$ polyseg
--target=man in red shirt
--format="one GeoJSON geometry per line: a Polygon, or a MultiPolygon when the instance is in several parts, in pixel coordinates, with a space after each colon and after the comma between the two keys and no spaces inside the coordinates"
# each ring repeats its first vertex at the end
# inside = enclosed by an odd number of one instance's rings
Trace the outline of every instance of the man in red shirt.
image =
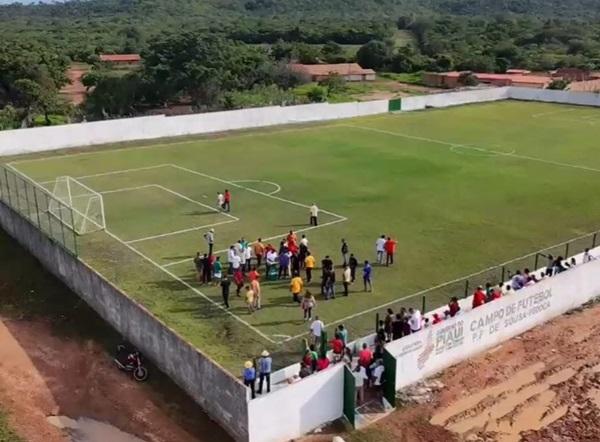
{"type": "Polygon", "coordinates": [[[391,237],[387,237],[387,239],[384,245],[384,248],[386,252],[386,266],[388,266],[394,263],[394,256],[396,249],[397,241],[393,240],[391,237]]]}
{"type": "Polygon", "coordinates": [[[460,310],[460,305],[457,297],[452,297],[448,305],[448,309],[445,313],[445,314],[451,316],[449,317],[454,317],[460,310]]]}
{"type": "Polygon", "coordinates": [[[486,303],[486,296],[485,292],[481,286],[478,286],[478,287],[473,296],[472,307],[476,308],[486,303]]]}
{"type": "Polygon", "coordinates": [[[260,273],[255,269],[257,268],[253,266],[251,271],[247,274],[248,281],[251,282],[260,278],[260,273]]]}
{"type": "Polygon", "coordinates": [[[341,337],[337,336],[330,342],[330,345],[334,355],[334,362],[338,362],[342,359],[343,355],[344,347],[344,342],[339,338],[341,337]]]}
{"type": "Polygon", "coordinates": [[[224,209],[226,212],[230,212],[231,195],[228,189],[225,189],[224,196],[224,209]]]}
{"type": "Polygon", "coordinates": [[[373,355],[371,351],[366,343],[363,343],[362,349],[359,353],[359,355],[358,364],[363,367],[367,369],[369,368],[373,361],[373,355]]]}
{"type": "Polygon", "coordinates": [[[321,355],[317,361],[317,371],[321,371],[325,369],[329,366],[330,363],[329,360],[326,355],[321,355]]]}

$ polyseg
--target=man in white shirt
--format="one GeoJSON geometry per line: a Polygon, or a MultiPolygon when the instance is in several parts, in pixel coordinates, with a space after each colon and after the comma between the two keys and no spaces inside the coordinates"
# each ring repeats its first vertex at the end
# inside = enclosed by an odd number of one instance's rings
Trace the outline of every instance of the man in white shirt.
{"type": "Polygon", "coordinates": [[[385,247],[386,239],[385,235],[381,235],[376,241],[376,259],[378,264],[382,264],[383,262],[383,258],[385,255],[385,247]]]}
{"type": "Polygon", "coordinates": [[[408,321],[411,331],[411,333],[414,333],[420,331],[422,326],[422,317],[420,311],[416,309],[410,308],[409,307],[408,314],[409,312],[409,317],[408,321]]]}
{"type": "Polygon", "coordinates": [[[348,265],[344,268],[343,275],[344,296],[348,296],[349,291],[349,287],[352,281],[352,275],[350,267],[348,265]]]}
{"type": "Polygon", "coordinates": [[[373,381],[372,385],[376,387],[380,387],[382,384],[383,379],[382,378],[383,373],[385,369],[384,368],[383,362],[382,360],[378,360],[375,367],[372,371],[372,377],[373,381]]]}
{"type": "Polygon", "coordinates": [[[316,316],[314,321],[311,323],[310,327],[311,333],[314,339],[314,342],[315,346],[319,345],[324,327],[324,323],[320,320],[318,316],[316,316]]]}
{"type": "Polygon", "coordinates": [[[308,240],[304,234],[303,233],[301,240],[300,239],[300,244],[308,248],[308,242],[309,244],[308,240]]]}
{"type": "Polygon", "coordinates": [[[224,196],[221,192],[217,192],[217,206],[219,210],[224,210],[224,196]]]}
{"type": "Polygon", "coordinates": [[[228,273],[231,274],[233,273],[233,262],[234,258],[236,255],[236,250],[234,245],[231,245],[228,251],[228,259],[229,269],[228,273]]]}
{"type": "Polygon", "coordinates": [[[310,225],[313,226],[317,226],[318,224],[318,218],[319,208],[313,203],[310,208],[310,225]]]}
{"type": "Polygon", "coordinates": [[[207,243],[209,249],[208,254],[209,258],[213,254],[214,240],[214,229],[211,228],[209,231],[204,234],[204,238],[207,243]]]}
{"type": "Polygon", "coordinates": [[[355,386],[357,393],[358,398],[357,399],[357,404],[360,404],[364,402],[364,383],[368,378],[365,367],[359,365],[353,373],[355,380],[355,386]]]}
{"type": "Polygon", "coordinates": [[[583,263],[587,263],[595,259],[595,257],[590,253],[589,248],[586,248],[584,252],[582,261],[583,263]]]}

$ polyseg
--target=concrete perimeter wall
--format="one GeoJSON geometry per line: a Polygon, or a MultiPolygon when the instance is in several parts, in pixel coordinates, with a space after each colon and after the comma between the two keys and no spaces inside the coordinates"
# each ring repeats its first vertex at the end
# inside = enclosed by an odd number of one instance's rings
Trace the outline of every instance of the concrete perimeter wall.
{"type": "Polygon", "coordinates": [[[49,270],[82,298],[111,325],[136,346],[196,401],[201,405],[206,412],[237,440],[248,441],[248,395],[245,386],[209,358],[193,347],[144,308],[119,290],[81,261],[74,257],[49,239],[34,226],[2,203],[0,203],[0,226],[23,246],[49,270]]]}
{"type": "Polygon", "coordinates": [[[253,400],[249,404],[249,424],[250,442],[275,442],[297,438],[325,423],[342,417],[343,411],[344,387],[344,364],[337,364],[322,371],[300,380],[284,388],[253,400]]]}
{"type": "Polygon", "coordinates": [[[547,102],[589,106],[600,106],[600,94],[588,92],[576,92],[544,89],[546,90],[516,87],[509,87],[508,98],[518,100],[547,102]]]}
{"type": "MultiPolygon", "coordinates": [[[[397,359],[396,378],[396,389],[401,388],[495,346],[536,326],[581,305],[600,294],[600,259],[583,264],[497,300],[409,336],[389,344],[385,347],[397,359]]],[[[596,248],[594,253],[598,253],[600,248],[596,248]]]]}
{"type": "Polygon", "coordinates": [[[277,106],[197,114],[173,117],[167,117],[163,115],[102,121],[68,125],[0,131],[0,155],[9,155],[102,144],[210,133],[270,126],[331,120],[386,113],[388,112],[388,100],[377,101],[344,103],[336,104],[323,103],[282,107],[277,106]]]}
{"type": "Polygon", "coordinates": [[[473,103],[503,100],[508,98],[510,88],[505,87],[493,88],[454,92],[443,93],[402,98],[401,105],[401,111],[408,111],[421,110],[432,107],[435,108],[442,108],[446,107],[473,103]]]}

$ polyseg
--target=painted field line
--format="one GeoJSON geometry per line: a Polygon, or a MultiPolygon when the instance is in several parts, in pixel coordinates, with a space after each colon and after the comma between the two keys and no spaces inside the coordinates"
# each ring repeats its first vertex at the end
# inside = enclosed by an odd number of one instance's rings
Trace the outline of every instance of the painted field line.
{"type": "Polygon", "coordinates": [[[273,340],[268,336],[255,327],[233,313],[217,302],[213,300],[205,294],[188,283],[179,277],[163,267],[137,249],[123,241],[117,236],[105,229],[105,233],[122,244],[130,250],[159,269],[184,286],[199,295],[224,312],[254,331],[263,338],[272,343],[277,344],[278,342],[273,340]]]}
{"type": "Polygon", "coordinates": [[[153,187],[156,185],[152,184],[147,184],[149,185],[144,185],[132,187],[120,188],[111,190],[103,191],[98,192],[98,193],[103,194],[109,194],[123,192],[139,190],[147,188],[153,187]]]}
{"type": "Polygon", "coordinates": [[[124,169],[111,171],[107,172],[85,175],[74,177],[76,179],[86,179],[90,178],[108,176],[128,173],[155,169],[159,168],[168,167],[170,164],[160,164],[158,165],[150,166],[135,168],[124,169]]]}
{"type": "Polygon", "coordinates": [[[145,241],[167,237],[189,232],[196,231],[213,227],[230,223],[237,222],[237,220],[230,219],[230,220],[213,223],[204,225],[170,232],[151,236],[144,237],[132,240],[124,241],[128,244],[131,244],[145,241]]]}
{"type": "MultiPolygon", "coordinates": [[[[325,327],[329,327],[375,311],[383,309],[398,302],[413,298],[417,296],[421,296],[429,292],[463,280],[471,278],[523,259],[531,257],[554,248],[564,246],[568,243],[589,237],[597,232],[595,230],[561,242],[520,256],[486,268],[470,274],[448,281],[439,284],[408,295],[365,310],[345,317],[326,324],[325,327]]],[[[285,340],[285,342],[303,337],[310,332],[304,332],[285,340]]]]}
{"type": "Polygon", "coordinates": [[[348,127],[404,138],[416,140],[453,147],[458,147],[466,149],[470,149],[482,152],[495,154],[499,156],[503,156],[517,158],[556,166],[583,170],[591,172],[600,173],[600,169],[579,165],[554,161],[530,156],[507,152],[498,151],[490,149],[462,144],[424,137],[411,135],[397,132],[357,125],[345,125],[348,127]]]}
{"type": "Polygon", "coordinates": [[[187,201],[200,206],[227,217],[235,221],[239,221],[239,218],[232,215],[226,212],[221,211],[215,207],[204,204],[198,201],[192,199],[180,193],[168,188],[161,185],[156,184],[155,186],[160,189],[167,192],[172,194],[187,201]]]}
{"type": "Polygon", "coordinates": [[[533,118],[538,118],[546,116],[559,114],[571,112],[575,111],[577,109],[560,109],[562,110],[558,110],[545,112],[533,114],[530,116],[533,118]]]}
{"type": "MultiPolygon", "coordinates": [[[[280,201],[293,205],[309,209],[311,206],[301,203],[280,197],[238,184],[236,182],[222,179],[205,173],[200,172],[181,166],[175,164],[171,164],[171,166],[177,169],[193,174],[207,178],[217,181],[258,194],[280,201]]],[[[348,219],[340,215],[321,209],[319,211],[338,218],[348,219]]]]}
{"type": "MultiPolygon", "coordinates": [[[[341,218],[332,221],[314,226],[308,227],[304,229],[300,229],[295,231],[297,233],[302,233],[316,229],[328,226],[347,221],[347,218],[341,218]]],[[[189,258],[184,259],[168,263],[162,266],[165,267],[170,267],[178,265],[185,263],[191,263],[193,258],[191,255],[189,258]]],[[[268,241],[276,239],[282,239],[286,236],[287,232],[282,232],[284,233],[264,238],[260,238],[264,241],[268,241]]],[[[221,254],[226,252],[230,249],[225,249],[219,250],[212,252],[215,254],[221,254]]]]}
{"type": "MultiPolygon", "coordinates": [[[[266,136],[270,134],[277,134],[310,130],[339,127],[340,123],[328,124],[319,124],[321,121],[313,121],[300,123],[309,125],[302,127],[293,127],[277,130],[272,130],[276,125],[250,128],[234,129],[217,132],[174,136],[171,138],[192,137],[198,137],[197,139],[167,143],[161,143],[139,146],[124,147],[109,149],[101,149],[102,145],[108,145],[116,143],[107,143],[82,147],[101,148],[91,152],[84,152],[70,153],[29,159],[17,160],[8,164],[21,164],[30,162],[54,160],[54,159],[92,155],[110,153],[120,151],[139,150],[176,147],[183,145],[198,143],[213,142],[225,139],[234,139],[252,137],[266,136]],[[248,133],[235,133],[239,131],[251,131],[248,133]]],[[[126,142],[141,142],[153,140],[138,139],[126,142]]],[[[42,152],[34,152],[30,154],[44,154],[43,150],[42,152]]]]}
{"type": "Polygon", "coordinates": [[[280,192],[282,189],[280,185],[274,182],[262,180],[234,180],[231,182],[236,183],[253,183],[251,182],[258,183],[263,183],[271,185],[277,188],[273,191],[268,193],[269,195],[273,195],[280,192]]]}

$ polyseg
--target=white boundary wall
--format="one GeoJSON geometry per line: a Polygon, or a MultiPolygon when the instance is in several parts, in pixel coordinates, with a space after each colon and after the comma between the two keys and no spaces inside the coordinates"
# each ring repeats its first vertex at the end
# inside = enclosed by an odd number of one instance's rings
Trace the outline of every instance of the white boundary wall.
{"type": "MultiPolygon", "coordinates": [[[[397,359],[396,378],[396,388],[399,389],[493,347],[538,325],[581,305],[600,294],[600,259],[583,264],[497,300],[409,336],[387,345],[386,349],[397,359]]],[[[597,255],[600,248],[594,250],[597,255]]]]}
{"type": "Polygon", "coordinates": [[[375,101],[334,104],[324,103],[282,107],[277,106],[169,117],[163,115],[102,121],[68,125],[0,131],[0,155],[12,155],[67,148],[122,142],[211,133],[224,131],[308,122],[314,122],[388,113],[388,100],[375,101]]]}
{"type": "Polygon", "coordinates": [[[504,100],[509,98],[509,87],[501,87],[499,88],[492,88],[464,91],[443,93],[402,98],[401,105],[401,111],[407,111],[422,110],[429,107],[438,108],[474,103],[504,100]]]}
{"type": "Polygon", "coordinates": [[[514,87],[509,88],[508,98],[518,100],[548,102],[576,105],[593,106],[600,106],[600,94],[587,92],[575,92],[554,90],[514,87]]]}
{"type": "Polygon", "coordinates": [[[287,387],[263,396],[257,395],[257,398],[248,403],[248,428],[250,442],[277,442],[285,440],[295,439],[325,423],[340,418],[343,414],[344,382],[344,364],[340,363],[330,367],[323,371],[309,376],[287,387]]]}

